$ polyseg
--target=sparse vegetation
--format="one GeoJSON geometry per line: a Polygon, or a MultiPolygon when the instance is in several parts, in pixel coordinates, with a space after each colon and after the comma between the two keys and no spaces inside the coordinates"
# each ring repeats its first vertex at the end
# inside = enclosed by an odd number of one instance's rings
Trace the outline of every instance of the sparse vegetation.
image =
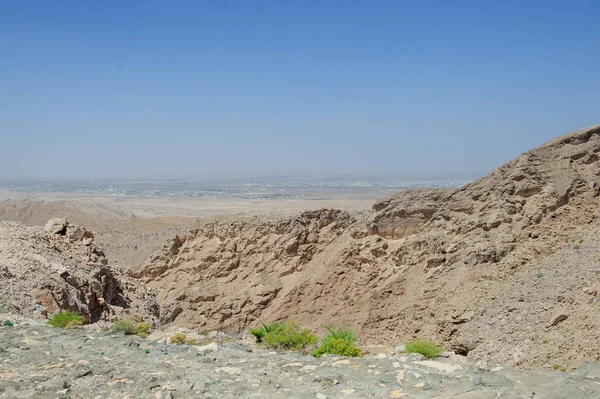
{"type": "Polygon", "coordinates": [[[573,244],[572,248],[575,250],[579,250],[580,248],[580,243],[577,242],[573,244]]]}
{"type": "Polygon", "coordinates": [[[75,312],[71,311],[61,311],[61,312],[54,314],[48,322],[48,324],[54,327],[61,328],[67,328],[65,329],[75,328],[84,324],[86,319],[81,315],[75,312]]]}
{"type": "Polygon", "coordinates": [[[406,353],[418,353],[423,355],[427,358],[435,358],[444,351],[444,347],[438,343],[434,341],[423,339],[419,339],[406,343],[406,353]]]}
{"type": "Polygon", "coordinates": [[[170,344],[181,345],[187,344],[188,345],[195,345],[199,342],[198,341],[187,337],[186,334],[182,333],[177,333],[170,337],[169,342],[170,344]]]}
{"type": "Polygon", "coordinates": [[[5,314],[10,313],[11,309],[12,308],[8,305],[0,303],[0,314],[5,314]]]}
{"type": "Polygon", "coordinates": [[[308,329],[304,329],[299,327],[292,322],[277,322],[267,325],[263,323],[262,327],[257,329],[251,329],[250,333],[256,337],[257,341],[269,347],[277,349],[282,348],[294,350],[298,350],[317,344],[318,338],[308,329]]]}
{"type": "Polygon", "coordinates": [[[277,330],[281,324],[280,322],[276,322],[268,324],[262,323],[262,327],[255,329],[250,329],[249,331],[256,339],[258,343],[262,343],[264,336],[268,334],[277,330]]]}
{"type": "Polygon", "coordinates": [[[541,342],[544,344],[546,344],[550,342],[548,341],[550,340],[546,339],[541,342]]]}
{"type": "Polygon", "coordinates": [[[152,327],[150,323],[146,322],[141,322],[136,326],[136,330],[137,330],[136,334],[142,338],[147,338],[148,335],[152,327]]]}
{"type": "Polygon", "coordinates": [[[563,366],[558,364],[556,364],[553,366],[553,370],[557,371],[566,372],[566,367],[563,366]]]}
{"type": "Polygon", "coordinates": [[[150,323],[146,322],[137,323],[137,324],[132,321],[124,319],[118,319],[113,324],[113,331],[122,332],[126,335],[137,335],[143,338],[146,338],[152,327],[150,323]]]}
{"type": "Polygon", "coordinates": [[[540,272],[536,275],[537,279],[540,279],[544,277],[544,274],[541,272],[540,272]]]}
{"type": "Polygon", "coordinates": [[[348,328],[339,327],[338,329],[327,328],[328,334],[324,337],[320,346],[316,350],[312,352],[312,355],[319,358],[325,354],[332,354],[350,357],[359,357],[363,355],[360,349],[354,345],[356,340],[356,335],[354,331],[348,328]]]}

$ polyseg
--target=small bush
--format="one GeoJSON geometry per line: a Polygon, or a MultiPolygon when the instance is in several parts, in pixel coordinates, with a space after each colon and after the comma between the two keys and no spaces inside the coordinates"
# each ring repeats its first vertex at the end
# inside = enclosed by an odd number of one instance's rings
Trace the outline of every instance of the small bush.
{"type": "Polygon", "coordinates": [[[553,370],[557,371],[566,372],[566,367],[562,366],[558,364],[556,364],[553,366],[553,370]]]}
{"type": "Polygon", "coordinates": [[[182,333],[176,333],[169,339],[169,343],[171,344],[180,345],[186,344],[190,345],[194,345],[198,344],[198,341],[187,337],[186,334],[182,333]]]}
{"type": "Polygon", "coordinates": [[[410,342],[405,345],[406,349],[406,353],[418,353],[423,355],[427,358],[434,358],[444,351],[444,347],[438,343],[434,341],[428,340],[415,340],[410,342]]]}
{"type": "Polygon", "coordinates": [[[146,322],[142,322],[137,324],[136,329],[138,336],[141,332],[142,333],[148,334],[150,331],[152,327],[152,326],[150,323],[146,322]]]}
{"type": "Polygon", "coordinates": [[[332,354],[349,357],[358,357],[362,356],[361,350],[353,345],[342,339],[337,338],[335,339],[330,339],[323,342],[316,350],[311,353],[314,357],[319,358],[325,354],[332,354]]]}
{"type": "Polygon", "coordinates": [[[540,279],[544,277],[544,274],[540,272],[535,276],[539,279],[540,279]]]}
{"type": "Polygon", "coordinates": [[[84,324],[85,318],[81,315],[75,312],[71,311],[61,311],[61,312],[54,314],[48,322],[48,324],[54,327],[71,329],[84,324]]]}
{"type": "Polygon", "coordinates": [[[177,333],[174,335],[170,337],[169,343],[174,344],[179,344],[177,345],[184,344],[185,344],[187,340],[187,336],[185,334],[181,333],[177,333]]]}
{"type": "Polygon", "coordinates": [[[278,322],[267,325],[263,324],[262,328],[250,330],[251,334],[255,336],[258,342],[261,342],[271,348],[279,349],[281,348],[285,349],[298,350],[317,343],[318,339],[309,329],[301,329],[292,322],[278,322]]]}
{"type": "Polygon", "coordinates": [[[262,323],[262,327],[255,329],[250,329],[249,331],[256,339],[258,343],[261,343],[264,337],[269,333],[271,333],[279,329],[282,323],[280,322],[273,322],[275,323],[268,324],[262,323]]]}
{"type": "Polygon", "coordinates": [[[117,320],[113,323],[113,331],[125,333],[123,334],[128,335],[137,335],[142,338],[146,338],[152,327],[150,323],[146,322],[142,322],[137,324],[129,320],[121,319],[117,320]]]}
{"type": "Polygon", "coordinates": [[[336,329],[328,328],[327,327],[328,333],[323,339],[321,344],[316,350],[312,352],[312,355],[318,358],[325,354],[332,354],[350,357],[358,357],[362,356],[361,350],[354,345],[356,339],[356,335],[354,331],[348,328],[341,327],[336,329]]]}
{"type": "Polygon", "coordinates": [[[116,320],[113,324],[113,331],[119,332],[123,332],[126,335],[135,335],[136,331],[136,326],[132,321],[128,320],[120,319],[122,320],[116,320]]]}

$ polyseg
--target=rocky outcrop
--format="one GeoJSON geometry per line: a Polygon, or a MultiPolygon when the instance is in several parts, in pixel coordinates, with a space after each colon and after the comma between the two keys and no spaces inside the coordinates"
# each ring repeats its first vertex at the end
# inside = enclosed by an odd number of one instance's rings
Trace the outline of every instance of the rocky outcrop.
{"type": "Polygon", "coordinates": [[[110,268],[102,250],[93,243],[93,234],[82,227],[70,224],[64,219],[51,219],[43,229],[28,227],[12,222],[0,222],[0,300],[5,308],[30,316],[46,318],[52,314],[62,310],[73,310],[83,315],[89,323],[127,312],[144,317],[157,315],[157,308],[151,292],[137,282],[116,272],[110,268]]]}
{"type": "Polygon", "coordinates": [[[157,297],[162,306],[161,318],[162,322],[178,322],[205,328],[241,329],[262,315],[284,287],[294,286],[294,277],[303,273],[305,266],[321,256],[330,244],[343,240],[342,235],[354,221],[348,213],[336,210],[308,211],[293,219],[276,222],[216,222],[210,223],[184,237],[177,236],[159,252],[130,274],[141,279],[157,291],[157,297]]]}
{"type": "Polygon", "coordinates": [[[376,203],[370,215],[353,215],[333,210],[311,211],[289,220],[244,222],[214,222],[186,236],[180,236],[141,266],[134,274],[156,289],[163,309],[162,320],[190,327],[242,330],[258,322],[288,318],[317,329],[332,324],[352,325],[366,339],[378,343],[421,337],[440,339],[449,347],[476,360],[496,361],[521,366],[547,366],[550,361],[572,365],[600,356],[600,340],[587,333],[585,339],[592,349],[587,352],[567,346],[576,338],[585,315],[586,326],[600,325],[600,316],[591,311],[582,284],[589,285],[594,278],[594,263],[575,259],[573,241],[585,238],[586,250],[600,247],[595,238],[600,229],[597,213],[600,188],[600,125],[563,136],[525,153],[481,179],[456,191],[432,190],[406,191],[376,203]],[[543,342],[549,333],[557,341],[558,351],[547,350],[534,343],[543,342]],[[568,312],[569,318],[548,328],[547,320],[558,311],[568,312]],[[568,308],[564,310],[566,297],[572,298],[568,308]],[[580,296],[568,295],[571,291],[580,292],[580,296]]]}

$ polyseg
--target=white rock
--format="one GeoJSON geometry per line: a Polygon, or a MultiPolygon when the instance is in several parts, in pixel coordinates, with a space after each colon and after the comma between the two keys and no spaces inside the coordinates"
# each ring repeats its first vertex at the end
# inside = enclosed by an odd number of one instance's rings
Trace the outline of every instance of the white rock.
{"type": "Polygon", "coordinates": [[[67,225],[67,220],[63,218],[51,218],[47,223],[44,228],[45,231],[52,234],[58,234],[64,231],[67,225]]]}
{"type": "Polygon", "coordinates": [[[346,359],[342,359],[344,360],[339,360],[332,363],[331,366],[335,367],[336,366],[342,365],[346,365],[350,364],[350,360],[346,359]]]}
{"type": "Polygon", "coordinates": [[[216,371],[220,373],[223,372],[232,375],[238,375],[242,373],[242,370],[239,368],[233,367],[229,367],[225,366],[227,367],[220,367],[216,368],[216,371]]]}
{"type": "Polygon", "coordinates": [[[436,369],[442,371],[451,373],[451,372],[462,369],[461,365],[443,363],[436,361],[428,360],[424,360],[426,361],[416,361],[413,363],[420,365],[436,369]]]}
{"type": "Polygon", "coordinates": [[[215,342],[210,342],[212,343],[202,346],[196,346],[196,349],[200,352],[211,352],[218,351],[219,347],[217,343],[215,342]]]}

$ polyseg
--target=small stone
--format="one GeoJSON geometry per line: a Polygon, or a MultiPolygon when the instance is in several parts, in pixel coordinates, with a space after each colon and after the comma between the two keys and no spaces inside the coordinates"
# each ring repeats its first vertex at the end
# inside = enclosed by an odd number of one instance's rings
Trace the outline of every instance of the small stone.
{"type": "Polygon", "coordinates": [[[197,349],[199,353],[204,354],[211,352],[214,352],[219,350],[219,347],[217,343],[215,342],[211,342],[210,344],[202,346],[196,346],[196,350],[197,349]]]}
{"type": "Polygon", "coordinates": [[[402,370],[398,372],[396,379],[398,383],[398,384],[402,384],[403,381],[405,377],[405,372],[406,371],[402,370]]]}
{"type": "Polygon", "coordinates": [[[398,389],[390,392],[389,398],[392,399],[394,399],[406,397],[406,395],[402,390],[398,389]]]}
{"type": "Polygon", "coordinates": [[[327,395],[321,393],[317,393],[316,395],[316,399],[327,399],[327,395]]]}
{"type": "Polygon", "coordinates": [[[396,352],[400,353],[404,353],[406,350],[406,346],[403,344],[396,346],[396,352]]]}
{"type": "Polygon", "coordinates": [[[120,383],[130,384],[134,382],[134,381],[128,378],[124,378],[115,380],[112,381],[107,383],[107,385],[112,386],[114,386],[120,383]]]}
{"type": "Polygon", "coordinates": [[[424,360],[425,358],[426,357],[421,354],[415,353],[412,353],[408,354],[398,358],[399,361],[404,362],[410,362],[424,360]]]}
{"type": "Polygon", "coordinates": [[[317,369],[317,365],[306,365],[299,370],[299,371],[303,372],[304,371],[313,371],[317,369]]]}
{"type": "Polygon", "coordinates": [[[569,317],[569,315],[565,313],[557,313],[550,319],[549,323],[549,327],[555,326],[561,322],[565,320],[569,317]]]}
{"type": "Polygon", "coordinates": [[[219,367],[215,369],[217,370],[216,371],[220,373],[223,372],[232,375],[239,375],[243,372],[242,371],[240,368],[232,367],[219,367]]]}
{"type": "Polygon", "coordinates": [[[334,362],[330,365],[334,367],[337,366],[342,365],[346,365],[350,364],[350,360],[346,359],[342,359],[344,360],[339,360],[335,362],[334,362]]]}

